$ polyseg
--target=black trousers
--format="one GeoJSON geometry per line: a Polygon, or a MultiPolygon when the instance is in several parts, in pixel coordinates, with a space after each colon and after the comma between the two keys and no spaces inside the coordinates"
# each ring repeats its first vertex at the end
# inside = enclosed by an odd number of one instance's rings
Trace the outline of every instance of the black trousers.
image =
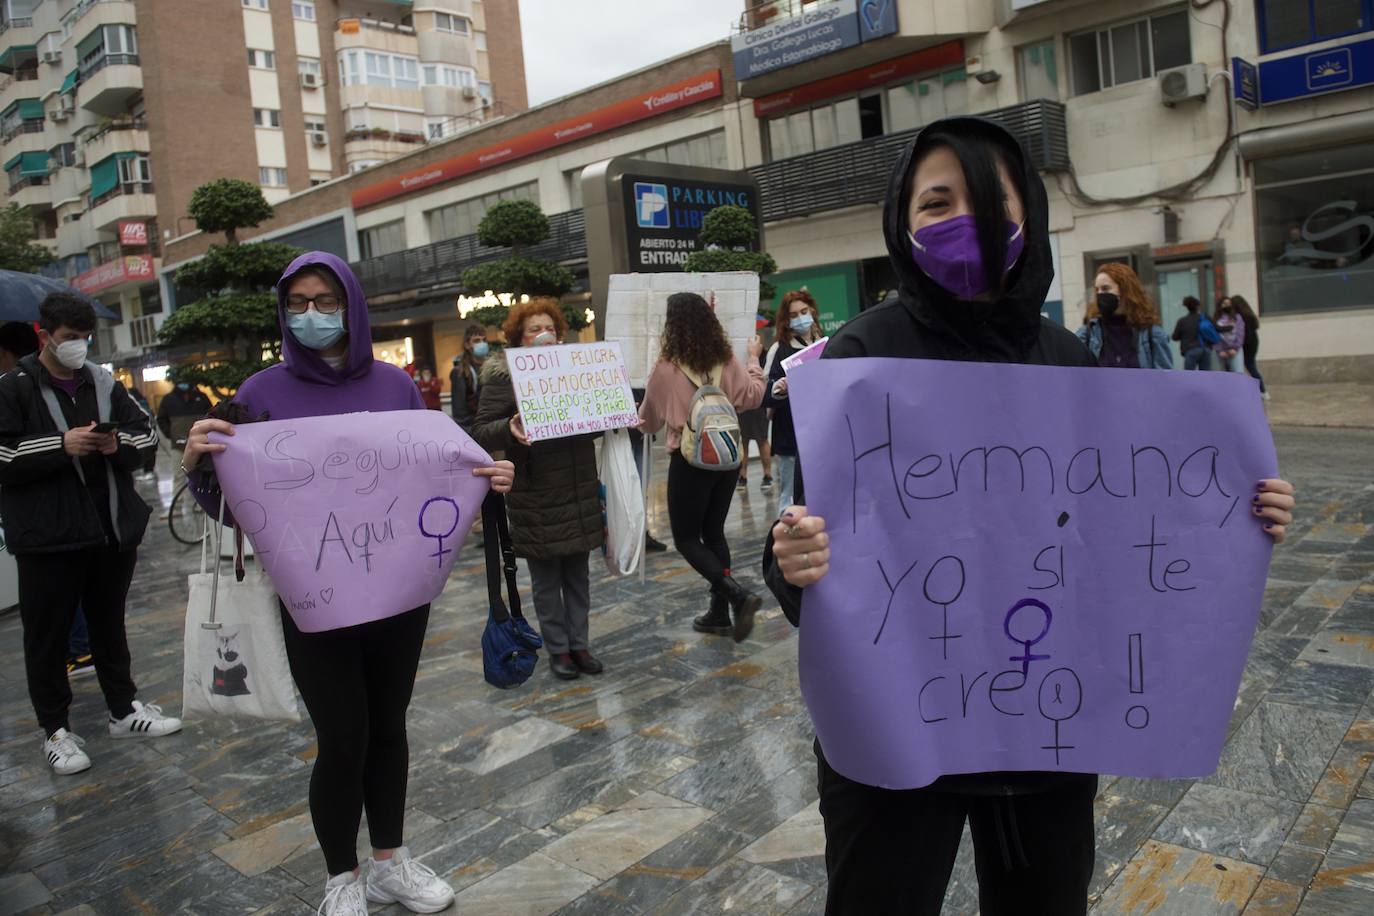
{"type": "Polygon", "coordinates": [[[40,725],[48,737],[60,728],[70,729],[68,716],[72,695],[67,678],[68,636],[78,607],[84,608],[90,645],[98,680],[111,714],[119,719],[131,713],[136,688],[131,676],[131,661],[125,631],[125,604],[137,559],[137,550],[122,551],[112,545],[59,553],[17,555],[16,560],[27,679],[30,696],[40,725]]]}
{"type": "Polygon", "coordinates": [[[389,849],[402,846],[408,771],[408,746],[405,721],[431,608],[426,605],[396,616],[351,627],[314,633],[302,633],[282,606],[284,639],[291,671],[317,732],[318,751],[311,777],[309,801],[313,824],[331,876],[357,869],[356,843],[362,812],[366,810],[372,848],[389,849]]]}
{"type": "Polygon", "coordinates": [[[675,450],[670,457],[667,490],[669,516],[674,544],[690,565],[714,587],[721,587],[731,568],[731,555],[724,531],[738,476],[735,471],[710,471],[693,467],[675,450]]]}
{"type": "Polygon", "coordinates": [[[1013,795],[973,795],[932,789],[888,790],[853,782],[830,768],[817,745],[821,813],[824,821],[828,883],[826,916],[939,916],[967,818],[973,839],[981,916],[1065,915],[1086,914],[1088,889],[1094,866],[1094,801],[1098,778],[1087,774],[1048,791],[1013,795]]]}

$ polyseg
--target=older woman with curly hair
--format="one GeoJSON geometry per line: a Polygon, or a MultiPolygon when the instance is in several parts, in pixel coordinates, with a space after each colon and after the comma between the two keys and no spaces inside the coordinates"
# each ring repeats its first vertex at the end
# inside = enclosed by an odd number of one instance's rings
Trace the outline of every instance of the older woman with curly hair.
{"type": "Polygon", "coordinates": [[[693,620],[696,631],[720,635],[731,634],[737,643],[748,637],[762,599],[732,578],[730,550],[724,532],[737,476],[734,470],[707,470],[690,465],[680,452],[683,426],[688,422],[691,401],[700,385],[715,385],[723,391],[737,410],[755,409],[762,403],[764,382],[759,357],[763,349],[757,336],[750,341],[748,367],[740,364],[714,312],[702,297],[693,293],[676,293],[668,298],[665,324],[661,338],[659,359],[648,380],[640,412],[645,433],[653,433],[667,425],[667,446],[670,456],[667,492],[670,523],[675,544],[691,566],[711,584],[711,599],[708,613],[693,620]]]}
{"type": "Polygon", "coordinates": [[[1076,332],[1102,367],[1172,369],[1174,364],[1168,337],[1159,323],[1159,314],[1132,268],[1123,263],[1108,263],[1101,267],[1094,281],[1095,297],[1088,307],[1084,325],[1076,332]]]}
{"type": "MultiPolygon", "coordinates": [[[[473,439],[490,452],[503,452],[515,465],[515,486],[507,498],[515,553],[526,560],[532,581],[534,605],[554,675],[562,680],[603,672],[603,664],[591,654],[589,643],[589,552],[600,547],[604,539],[596,458],[592,435],[582,435],[530,443],[522,424],[511,374],[503,351],[488,356],[480,372],[480,397],[472,428],[473,439]]],[[[541,296],[512,307],[503,328],[508,347],[530,347],[561,343],[569,327],[558,300],[541,296]]]]}

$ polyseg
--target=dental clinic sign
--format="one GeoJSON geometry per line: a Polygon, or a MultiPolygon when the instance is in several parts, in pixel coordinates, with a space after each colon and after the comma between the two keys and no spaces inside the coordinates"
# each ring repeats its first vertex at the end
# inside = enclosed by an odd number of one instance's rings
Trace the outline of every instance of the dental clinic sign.
{"type": "Polygon", "coordinates": [[[737,79],[745,80],[799,64],[878,38],[894,34],[897,30],[896,0],[833,0],[806,6],[800,15],[766,23],[732,38],[733,61],[737,79]]]}

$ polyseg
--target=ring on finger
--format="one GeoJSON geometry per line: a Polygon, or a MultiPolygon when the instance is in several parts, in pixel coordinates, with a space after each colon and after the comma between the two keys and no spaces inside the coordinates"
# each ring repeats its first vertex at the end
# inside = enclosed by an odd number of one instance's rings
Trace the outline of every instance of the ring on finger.
{"type": "Polygon", "coordinates": [[[808,569],[812,568],[812,561],[811,563],[809,552],[804,552],[800,555],[804,565],[804,568],[808,569]]]}
{"type": "Polygon", "coordinates": [[[802,536],[802,530],[800,526],[795,524],[790,526],[785,530],[789,538],[796,539],[802,536]]]}

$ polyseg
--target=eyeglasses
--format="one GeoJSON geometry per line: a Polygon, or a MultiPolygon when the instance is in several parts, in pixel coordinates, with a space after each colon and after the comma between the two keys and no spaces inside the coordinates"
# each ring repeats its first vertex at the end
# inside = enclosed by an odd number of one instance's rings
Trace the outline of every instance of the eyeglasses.
{"type": "Polygon", "coordinates": [[[337,312],[344,302],[342,297],[331,294],[323,294],[310,297],[302,295],[291,295],[287,297],[286,304],[287,310],[292,313],[304,313],[311,304],[322,314],[331,314],[337,312]]]}

